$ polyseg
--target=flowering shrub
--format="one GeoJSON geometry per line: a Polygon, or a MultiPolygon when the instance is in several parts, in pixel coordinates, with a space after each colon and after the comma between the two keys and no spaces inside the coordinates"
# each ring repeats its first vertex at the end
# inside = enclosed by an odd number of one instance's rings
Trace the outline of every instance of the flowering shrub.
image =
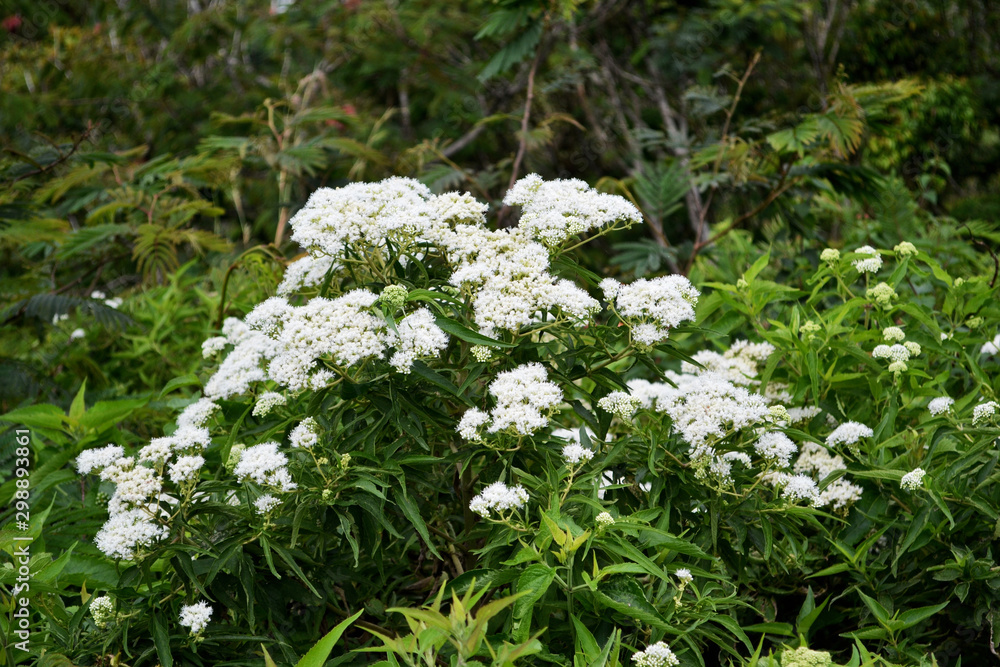
{"type": "Polygon", "coordinates": [[[309,638],[364,608],[352,641],[367,648],[342,660],[364,665],[372,653],[390,657],[386,664],[511,664],[523,658],[575,665],[756,663],[766,645],[784,664],[821,649],[858,663],[871,657],[915,663],[934,652],[943,661],[957,632],[983,633],[1000,587],[989,546],[997,521],[995,397],[982,323],[996,320],[994,289],[982,278],[954,279],[929,255],[904,242],[892,250],[825,251],[813,274],[794,287],[762,278],[770,257],[761,257],[736,284],[692,282],[678,275],[626,282],[595,275],[572,259],[576,246],[640,221],[633,205],[574,181],[543,181],[533,174],[517,182],[504,200],[523,211],[519,226],[494,231],[485,224],[486,207],[467,194],[435,195],[416,181],[400,178],[317,191],[291,221],[292,237],[303,249],[276,292],[202,346],[214,369],[165,434],[126,452],[122,442],[83,451],[76,468],[106,495],[107,518],[93,543],[121,572],[116,584],[91,601],[83,635],[54,639],[72,657],[129,655],[130,664],[211,664],[298,660],[309,638]]]}

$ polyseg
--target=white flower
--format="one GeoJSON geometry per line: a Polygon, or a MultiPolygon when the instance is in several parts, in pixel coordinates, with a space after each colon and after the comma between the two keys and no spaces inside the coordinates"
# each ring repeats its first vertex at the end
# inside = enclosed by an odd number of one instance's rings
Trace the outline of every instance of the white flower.
{"type": "Polygon", "coordinates": [[[903,345],[897,344],[890,346],[882,344],[875,347],[872,353],[873,358],[882,358],[891,360],[893,362],[904,362],[910,359],[911,355],[909,348],[903,345]]]}
{"type": "Polygon", "coordinates": [[[114,621],[116,616],[114,610],[114,602],[112,598],[108,596],[100,596],[93,599],[90,605],[90,612],[93,618],[95,625],[100,629],[104,629],[110,626],[114,621]]]}
{"type": "Polygon", "coordinates": [[[863,491],[861,487],[854,484],[843,478],[838,478],[829,484],[820,494],[814,503],[815,507],[820,508],[828,506],[835,510],[840,510],[845,508],[861,499],[863,491]]]}
{"type": "Polygon", "coordinates": [[[605,300],[612,303],[617,297],[620,292],[623,285],[618,281],[613,278],[608,277],[603,279],[599,284],[599,288],[602,290],[605,300]]]}
{"type": "Polygon", "coordinates": [[[595,521],[599,527],[606,528],[614,524],[615,520],[611,514],[605,511],[600,513],[596,516],[595,521]]]}
{"type": "Polygon", "coordinates": [[[839,426],[827,436],[826,443],[829,446],[841,444],[851,445],[856,443],[862,438],[872,437],[875,434],[871,428],[857,422],[849,421],[839,426]]]}
{"type": "Polygon", "coordinates": [[[169,466],[169,477],[175,483],[180,483],[192,480],[196,478],[200,469],[204,466],[205,460],[201,455],[194,455],[192,456],[180,456],[174,463],[169,466]]]}
{"type": "Polygon", "coordinates": [[[792,424],[795,424],[809,421],[822,412],[820,408],[813,406],[805,406],[801,407],[796,407],[788,408],[789,419],[792,424]]]}
{"type": "Polygon", "coordinates": [[[913,243],[907,241],[903,241],[894,247],[894,252],[900,257],[905,257],[919,254],[913,243]]]}
{"type": "Polygon", "coordinates": [[[994,355],[1000,354],[1000,334],[997,334],[992,341],[988,341],[981,347],[980,352],[981,355],[996,356],[994,355]]]}
{"type": "Polygon", "coordinates": [[[71,332],[69,339],[72,340],[70,341],[85,338],[86,334],[85,330],[81,328],[78,328],[71,332]]]}
{"type": "Polygon", "coordinates": [[[754,446],[758,454],[770,463],[775,464],[781,468],[787,467],[790,463],[791,457],[796,453],[797,449],[796,445],[785,434],[774,431],[769,431],[762,434],[758,439],[754,446]]]}
{"type": "MultiPolygon", "coordinates": [[[[734,384],[749,386],[755,383],[761,365],[775,350],[774,346],[768,343],[751,343],[746,340],[737,340],[722,354],[709,350],[703,350],[696,353],[691,357],[702,366],[700,368],[686,361],[681,364],[683,373],[695,375],[710,372],[718,373],[734,384]]],[[[768,390],[772,389],[776,383],[769,383],[768,390]]],[[[786,400],[791,398],[783,396],[786,400]]]]}
{"type": "Polygon", "coordinates": [[[621,419],[626,421],[630,419],[641,404],[639,399],[624,391],[612,391],[607,395],[598,400],[598,406],[605,411],[617,416],[621,419]]]}
{"type": "Polygon", "coordinates": [[[820,256],[821,261],[823,261],[832,265],[838,262],[840,258],[840,251],[836,249],[832,248],[828,248],[823,250],[820,256]]]}
{"type": "Polygon", "coordinates": [[[145,509],[130,509],[113,514],[97,533],[94,541],[99,550],[110,558],[126,560],[133,560],[137,548],[148,546],[168,536],[168,529],[152,520],[145,509]]]}
{"type": "Polygon", "coordinates": [[[228,342],[227,336],[219,336],[206,339],[202,344],[203,357],[207,359],[224,350],[228,342]]]}
{"type": "Polygon", "coordinates": [[[906,474],[901,478],[901,489],[911,491],[915,490],[921,486],[926,472],[919,467],[906,474]]]}
{"type": "Polygon", "coordinates": [[[189,627],[191,634],[196,635],[201,633],[207,626],[212,615],[213,611],[209,604],[203,600],[191,605],[182,606],[179,617],[179,625],[189,627]]]}
{"type": "Polygon", "coordinates": [[[196,429],[204,426],[214,412],[219,409],[219,406],[209,398],[202,398],[185,407],[177,420],[178,430],[188,428],[192,428],[196,429]]]}
{"type": "Polygon", "coordinates": [[[268,513],[281,504],[281,501],[277,498],[270,494],[266,494],[261,496],[254,502],[254,506],[257,513],[263,515],[268,513]]]}
{"type": "Polygon", "coordinates": [[[504,204],[510,206],[519,205],[523,208],[518,227],[532,237],[550,246],[557,245],[571,236],[579,234],[619,221],[625,221],[628,225],[637,224],[642,219],[638,209],[623,197],[602,193],[592,189],[584,182],[576,179],[544,181],[536,174],[530,174],[516,182],[505,196],[504,204]]]}
{"type": "Polygon", "coordinates": [[[883,335],[884,339],[890,342],[899,342],[904,340],[905,335],[902,329],[896,326],[890,326],[883,329],[883,335]]]}
{"type": "Polygon", "coordinates": [[[282,453],[278,451],[278,443],[271,441],[252,446],[244,450],[233,472],[237,478],[241,482],[249,478],[259,484],[277,487],[284,491],[294,490],[297,486],[291,480],[286,467],[288,458],[282,453]]]}
{"type": "Polygon", "coordinates": [[[409,373],[414,360],[419,357],[426,357],[437,354],[448,345],[449,339],[447,334],[437,326],[433,314],[426,308],[422,308],[402,319],[397,326],[399,341],[395,345],[396,351],[389,363],[398,371],[402,373],[409,373]]]}
{"type": "Polygon", "coordinates": [[[282,296],[288,296],[303,288],[314,287],[321,284],[330,270],[334,267],[334,258],[327,256],[314,256],[308,254],[286,266],[285,274],[277,289],[277,295],[282,296]]]}
{"type": "Polygon", "coordinates": [[[488,486],[470,502],[470,510],[486,518],[490,516],[491,511],[504,511],[521,508],[528,501],[529,497],[525,489],[520,485],[508,487],[502,482],[495,482],[488,486]]]}
{"type": "Polygon", "coordinates": [[[529,435],[548,425],[548,417],[542,412],[550,410],[560,403],[563,397],[561,389],[554,383],[547,380],[547,372],[541,364],[534,362],[519,366],[512,370],[498,374],[497,378],[489,385],[489,393],[496,398],[496,405],[490,413],[492,422],[488,429],[488,433],[496,433],[509,428],[521,435],[529,435]]]}
{"type": "Polygon", "coordinates": [[[877,250],[870,246],[863,246],[855,251],[856,254],[867,255],[868,257],[856,260],[852,263],[859,273],[876,273],[882,266],[882,260],[877,250]]]}
{"type": "Polygon", "coordinates": [[[995,401],[988,401],[975,406],[973,413],[973,424],[977,425],[981,423],[990,421],[996,412],[998,405],[995,401]]]}
{"type": "Polygon", "coordinates": [[[313,447],[318,441],[319,427],[315,419],[311,417],[307,417],[298,425],[292,430],[289,436],[289,440],[292,447],[299,447],[308,449],[313,447]]]}
{"type": "Polygon", "coordinates": [[[822,480],[830,474],[837,471],[846,469],[846,465],[843,459],[839,454],[831,453],[822,445],[812,442],[805,442],[802,446],[801,452],[793,467],[794,473],[805,473],[814,474],[818,480],[822,480]]]}
{"type": "Polygon", "coordinates": [[[931,400],[928,405],[928,410],[933,417],[949,411],[955,400],[947,396],[941,396],[931,400]]]}
{"type": "Polygon", "coordinates": [[[669,334],[669,329],[677,327],[684,321],[691,321],[695,319],[694,307],[700,294],[683,275],[660,276],[651,280],[639,279],[628,285],[621,286],[616,297],[615,302],[617,313],[633,328],[633,337],[644,345],[650,346],[667,338],[669,334]]]}
{"type": "Polygon", "coordinates": [[[679,581],[685,584],[689,583],[693,581],[693,577],[689,569],[685,568],[681,568],[675,571],[675,575],[679,581]]]}
{"type": "Polygon", "coordinates": [[[919,356],[922,350],[921,346],[917,343],[912,341],[907,341],[902,344],[909,352],[911,356],[919,356]]]}
{"type": "Polygon", "coordinates": [[[170,437],[160,437],[151,439],[149,444],[140,449],[137,455],[138,462],[143,463],[152,463],[158,466],[166,462],[173,455],[173,446],[174,440],[170,437]]]}
{"type": "Polygon", "coordinates": [[[105,447],[97,449],[84,450],[77,458],[77,469],[80,474],[88,474],[93,471],[98,471],[117,462],[124,457],[124,449],[119,446],[109,444],[105,447]]]}
{"type": "Polygon", "coordinates": [[[594,455],[594,451],[576,443],[563,446],[562,455],[568,464],[577,464],[583,461],[588,461],[592,459],[594,455]]]}
{"type": "Polygon", "coordinates": [[[749,392],[746,388],[735,385],[717,373],[709,372],[698,376],[667,373],[678,386],[658,388],[654,410],[668,414],[682,437],[691,447],[690,454],[695,460],[705,453],[703,448],[715,440],[723,437],[731,430],[739,430],[766,420],[770,414],[766,399],[758,394],[749,392]]]}
{"type": "Polygon", "coordinates": [[[812,478],[805,475],[791,475],[785,479],[782,497],[789,499],[793,501],[800,500],[808,500],[811,504],[818,500],[819,493],[816,482],[812,478]]]}
{"type": "Polygon", "coordinates": [[[477,408],[471,408],[464,413],[456,429],[463,439],[471,441],[481,441],[481,435],[478,430],[484,425],[489,422],[490,418],[489,414],[477,408]]]}
{"type": "Polygon", "coordinates": [[[259,397],[252,411],[252,415],[256,417],[262,417],[267,415],[274,407],[286,404],[287,400],[283,394],[275,392],[266,392],[259,397]]]}
{"type": "Polygon", "coordinates": [[[648,647],[643,651],[633,655],[632,659],[636,667],[673,667],[679,664],[679,660],[669,647],[665,642],[660,641],[648,647]]]}

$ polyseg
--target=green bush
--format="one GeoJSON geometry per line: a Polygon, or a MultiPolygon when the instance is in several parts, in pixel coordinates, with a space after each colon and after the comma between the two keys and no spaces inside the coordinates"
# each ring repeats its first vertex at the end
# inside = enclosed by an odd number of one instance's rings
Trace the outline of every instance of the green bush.
{"type": "MultiPolygon", "coordinates": [[[[612,665],[813,664],[941,664],[960,651],[965,660],[984,659],[1000,582],[991,551],[998,519],[995,362],[996,287],[983,277],[953,275],[923,247],[824,249],[816,267],[764,254],[728,282],[670,276],[621,282],[594,274],[575,261],[576,247],[639,221],[637,208],[576,181],[544,181],[533,175],[517,182],[505,201],[521,208],[519,226],[495,231],[485,225],[486,207],[467,194],[434,195],[417,181],[398,179],[318,191],[291,221],[292,237],[306,253],[288,268],[277,293],[203,343],[206,356],[227,352],[209,377],[180,376],[155,397],[87,404],[83,389],[67,412],[48,404],[21,408],[1,418],[31,431],[37,470],[32,474],[39,645],[78,664],[292,664],[331,626],[361,610],[339,664],[518,664],[612,665]],[[194,382],[203,396],[171,401],[182,412],[162,436],[117,425],[194,382]]],[[[717,274],[710,257],[701,256],[695,275],[717,274]]],[[[958,262],[951,272],[976,271],[979,264],[958,262]]],[[[0,491],[9,500],[18,489],[13,478],[0,491]]],[[[10,665],[24,659],[8,645],[10,665]]]]}

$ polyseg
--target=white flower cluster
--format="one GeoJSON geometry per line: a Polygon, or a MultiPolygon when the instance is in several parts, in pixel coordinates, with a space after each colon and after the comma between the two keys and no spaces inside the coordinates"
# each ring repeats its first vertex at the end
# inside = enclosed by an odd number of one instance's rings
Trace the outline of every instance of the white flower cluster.
{"type": "Polygon", "coordinates": [[[853,421],[848,421],[839,426],[826,437],[826,444],[831,447],[839,444],[852,445],[856,445],[861,438],[873,437],[874,433],[870,427],[853,421]]]}
{"type": "Polygon", "coordinates": [[[933,398],[928,404],[928,410],[933,417],[949,411],[955,400],[947,396],[933,398]]]}
{"type": "Polygon", "coordinates": [[[285,405],[287,400],[284,395],[276,392],[266,392],[259,397],[252,411],[252,415],[256,417],[261,417],[265,416],[275,407],[285,405]]]}
{"type": "Polygon", "coordinates": [[[502,482],[494,482],[488,486],[470,502],[470,510],[487,519],[493,511],[502,512],[523,507],[529,498],[525,489],[520,485],[509,487],[502,482]]]}
{"type": "Polygon", "coordinates": [[[281,500],[270,494],[264,494],[257,499],[254,503],[255,510],[258,514],[265,515],[281,504],[281,500]]]}
{"type": "Polygon", "coordinates": [[[280,491],[291,491],[297,488],[297,484],[293,482],[286,466],[288,462],[287,456],[278,450],[278,443],[271,441],[248,447],[242,453],[234,469],[233,473],[240,482],[250,479],[262,486],[273,487],[280,491]]]}
{"type": "Polygon", "coordinates": [[[572,443],[563,447],[562,451],[562,455],[566,462],[570,464],[575,465],[585,461],[590,461],[594,455],[594,451],[577,443],[572,443]]]}
{"type": "Polygon", "coordinates": [[[200,601],[191,605],[186,605],[182,607],[179,615],[179,624],[185,627],[189,627],[192,635],[200,634],[207,626],[213,612],[211,607],[206,601],[200,601]]]}
{"type": "Polygon", "coordinates": [[[423,237],[436,225],[438,217],[429,199],[433,196],[427,187],[413,179],[392,177],[376,183],[353,183],[336,189],[322,188],[315,191],[304,206],[288,221],[293,231],[291,238],[312,255],[318,257],[338,258],[342,256],[347,245],[360,250],[370,248],[384,248],[387,240],[399,246],[423,237]]]}
{"type": "Polygon", "coordinates": [[[294,428],[289,435],[289,440],[292,447],[309,449],[318,443],[319,426],[315,419],[311,417],[307,417],[294,428]]]}
{"type": "Polygon", "coordinates": [[[994,401],[988,401],[975,406],[973,413],[973,424],[976,425],[991,421],[997,410],[998,404],[994,401]]]}
{"type": "Polygon", "coordinates": [[[893,342],[900,342],[905,339],[905,335],[902,329],[896,326],[890,326],[883,329],[883,336],[886,341],[893,342]]]}
{"type": "Polygon", "coordinates": [[[77,469],[82,474],[99,473],[101,480],[115,484],[115,490],[108,502],[109,518],[95,537],[95,545],[111,558],[133,560],[137,549],[151,545],[169,534],[169,528],[160,518],[159,501],[164,498],[165,471],[172,483],[181,484],[195,481],[206,460],[199,453],[210,444],[211,438],[205,424],[218,407],[213,401],[203,398],[188,405],[177,418],[177,428],[172,435],[154,439],[133,457],[125,456],[123,448],[113,445],[82,452],[77,459],[77,469]]]}
{"type": "Polygon", "coordinates": [[[607,301],[614,302],[616,311],[629,326],[636,341],[647,346],[652,346],[667,339],[671,328],[675,328],[685,321],[695,320],[694,307],[700,294],[685,276],[672,275],[650,279],[639,279],[625,286],[612,279],[605,279],[600,285],[607,301]]]}
{"type": "Polygon", "coordinates": [[[605,411],[617,416],[624,421],[630,420],[642,402],[637,398],[627,392],[618,390],[612,392],[598,400],[598,407],[605,411]]]}
{"type": "Polygon", "coordinates": [[[754,445],[755,449],[760,456],[768,462],[780,468],[788,467],[791,462],[791,457],[799,450],[793,441],[783,433],[775,431],[767,431],[760,436],[754,445]]]}
{"type": "Polygon", "coordinates": [[[709,350],[701,350],[691,357],[703,367],[702,369],[686,361],[682,363],[682,372],[692,374],[698,374],[706,372],[715,372],[725,377],[729,381],[735,384],[747,386],[758,383],[753,379],[758,376],[760,366],[775,350],[774,346],[766,342],[756,343],[751,343],[746,340],[736,340],[733,345],[722,354],[709,350]]]}
{"type": "Polygon", "coordinates": [[[104,629],[108,627],[115,621],[116,615],[114,611],[114,602],[112,598],[108,596],[101,596],[93,599],[90,605],[90,612],[96,626],[100,629],[104,629]]]}
{"type": "MultiPolygon", "coordinates": [[[[832,473],[846,469],[846,465],[842,457],[838,454],[831,454],[827,449],[816,443],[808,442],[803,444],[800,455],[793,467],[795,473],[813,475],[816,481],[821,481],[832,473]]],[[[843,510],[860,499],[863,491],[861,487],[852,483],[843,476],[829,483],[823,491],[819,492],[814,502],[815,507],[831,507],[835,510],[843,510]]]]}
{"type": "Polygon", "coordinates": [[[906,474],[901,478],[901,488],[904,490],[913,491],[920,487],[926,474],[924,470],[920,468],[917,468],[906,474]]]}
{"type": "Polygon", "coordinates": [[[677,657],[665,642],[661,641],[647,647],[644,651],[636,653],[631,657],[636,667],[673,667],[680,664],[677,657]]]}
{"type": "Polygon", "coordinates": [[[496,400],[496,405],[488,414],[476,408],[468,410],[460,421],[457,429],[464,439],[475,441],[481,439],[480,428],[489,422],[488,432],[493,434],[510,429],[520,435],[530,435],[549,424],[546,413],[561,402],[563,395],[558,385],[547,380],[547,372],[541,364],[534,362],[519,366],[512,370],[500,373],[489,386],[489,392],[496,400]]]}
{"type": "Polygon", "coordinates": [[[706,373],[701,375],[675,375],[671,378],[677,382],[677,387],[663,388],[660,396],[656,398],[655,410],[665,412],[671,417],[674,427],[691,447],[691,456],[695,459],[709,452],[711,442],[723,437],[730,431],[736,431],[765,421],[769,414],[769,409],[765,398],[733,384],[724,377],[714,373],[706,373]]]}
{"type": "Polygon", "coordinates": [[[980,353],[981,355],[994,356],[1000,354],[1000,333],[998,333],[992,341],[988,341],[981,346],[980,353]]]}
{"type": "Polygon", "coordinates": [[[875,273],[881,268],[883,263],[878,251],[874,248],[870,246],[863,246],[854,251],[857,254],[866,256],[851,262],[859,273],[875,273]]]}
{"type": "Polygon", "coordinates": [[[614,517],[608,512],[605,511],[598,514],[595,519],[596,524],[601,528],[606,528],[612,525],[614,525],[615,521],[614,517]]]}
{"type": "Polygon", "coordinates": [[[436,323],[433,314],[426,308],[422,308],[404,318],[397,324],[398,340],[395,345],[396,351],[389,363],[398,371],[402,373],[409,373],[415,359],[419,357],[426,357],[438,354],[448,345],[449,339],[447,335],[436,323]]]}
{"type": "Polygon", "coordinates": [[[693,578],[692,574],[689,569],[685,568],[680,568],[675,571],[675,575],[682,584],[688,584],[692,582],[693,578]]]}
{"type": "Polygon", "coordinates": [[[332,257],[320,255],[316,256],[307,254],[287,266],[282,282],[278,285],[277,292],[278,296],[288,296],[304,288],[310,288],[321,284],[326,276],[335,265],[332,257]]]}
{"type": "Polygon", "coordinates": [[[517,205],[523,207],[518,226],[532,237],[550,247],[558,245],[571,236],[587,232],[611,223],[623,221],[629,225],[639,223],[642,218],[637,208],[625,199],[593,190],[583,181],[575,179],[545,182],[536,174],[531,174],[516,182],[506,195],[503,203],[510,206],[517,205]]]}

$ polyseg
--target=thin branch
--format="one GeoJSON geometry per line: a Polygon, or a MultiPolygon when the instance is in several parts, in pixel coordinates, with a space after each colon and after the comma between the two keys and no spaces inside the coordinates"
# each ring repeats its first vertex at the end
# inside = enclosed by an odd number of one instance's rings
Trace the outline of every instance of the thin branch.
{"type": "Polygon", "coordinates": [[[513,187],[519,174],[520,167],[526,152],[528,137],[528,130],[530,117],[534,95],[534,84],[537,71],[542,55],[543,50],[540,42],[528,76],[526,98],[521,126],[521,133],[518,151],[513,164],[511,178],[508,185],[508,190],[513,187]]]}
{"type": "Polygon", "coordinates": [[[9,182],[9,184],[17,183],[22,180],[46,173],[52,170],[69,159],[76,152],[92,131],[93,127],[92,123],[88,122],[88,127],[74,142],[70,149],[64,153],[60,153],[60,157],[46,165],[41,165],[30,158],[11,148],[5,148],[4,150],[13,155],[26,159],[39,167],[34,171],[23,174],[9,182]]]}

